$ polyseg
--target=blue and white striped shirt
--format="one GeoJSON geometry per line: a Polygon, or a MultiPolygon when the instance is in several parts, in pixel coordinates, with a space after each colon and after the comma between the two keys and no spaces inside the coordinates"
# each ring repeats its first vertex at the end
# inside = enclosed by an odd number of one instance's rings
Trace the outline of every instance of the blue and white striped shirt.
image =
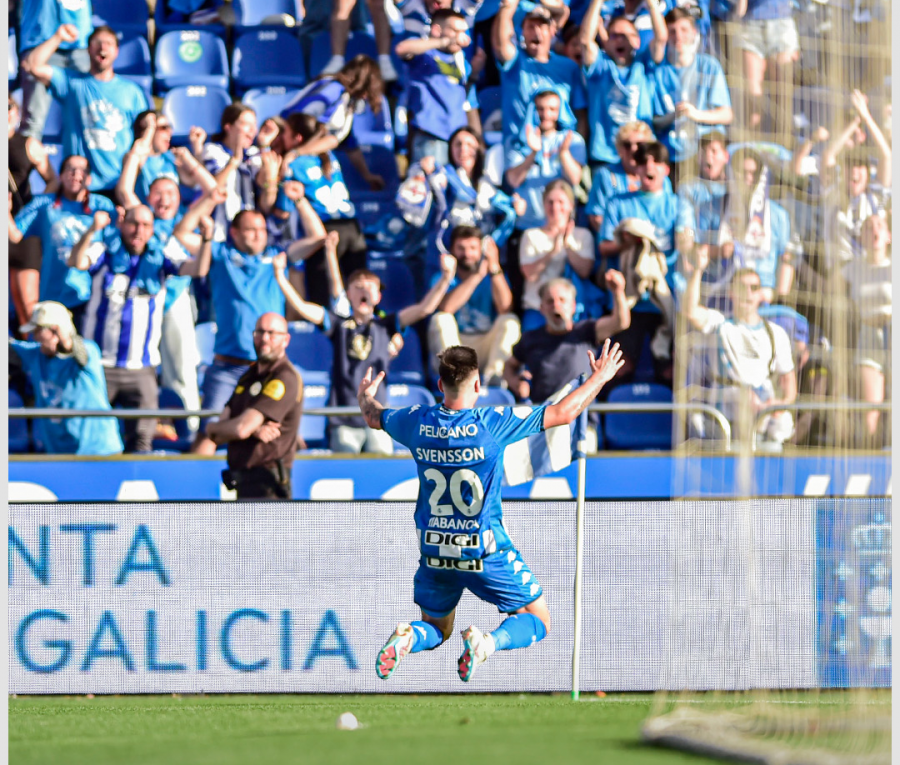
{"type": "Polygon", "coordinates": [[[161,361],[159,349],[166,293],[165,282],[167,278],[178,274],[181,264],[189,257],[175,238],[169,239],[163,249],[163,262],[159,279],[162,285],[156,294],[152,294],[134,283],[141,257],[133,254],[128,271],[121,273],[113,273],[108,243],[111,238],[118,239],[118,232],[112,237],[107,237],[91,246],[88,251],[91,261],[92,289],[84,320],[84,337],[94,340],[101,349],[101,362],[103,366],[133,369],[159,365],[161,361]]]}

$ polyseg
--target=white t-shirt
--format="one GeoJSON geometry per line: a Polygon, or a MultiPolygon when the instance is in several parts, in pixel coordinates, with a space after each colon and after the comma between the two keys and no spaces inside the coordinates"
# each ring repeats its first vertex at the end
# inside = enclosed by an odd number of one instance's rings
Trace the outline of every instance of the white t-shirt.
{"type": "MultiPolygon", "coordinates": [[[[522,305],[524,309],[540,310],[540,302],[539,291],[541,286],[552,279],[563,276],[567,260],[566,248],[563,248],[549,263],[538,279],[534,281],[526,281],[523,290],[522,305]]],[[[524,266],[537,262],[554,249],[555,237],[549,235],[540,227],[525,230],[520,243],[520,266],[524,266]]],[[[588,229],[575,226],[572,236],[576,244],[575,249],[580,257],[593,261],[595,258],[593,237],[588,229]]]]}
{"type": "Polygon", "coordinates": [[[890,260],[878,265],[873,265],[864,260],[856,259],[844,267],[843,274],[850,287],[850,297],[856,306],[861,320],[865,323],[871,325],[881,324],[892,318],[892,281],[890,260]]]}
{"type": "Polygon", "coordinates": [[[761,320],[759,324],[751,325],[738,322],[733,318],[727,318],[720,312],[710,309],[702,333],[707,334],[717,334],[716,355],[713,365],[718,380],[731,380],[736,384],[765,390],[770,398],[774,393],[774,379],[793,371],[794,366],[790,340],[783,328],[769,321],[767,330],[766,323],[761,320]]]}

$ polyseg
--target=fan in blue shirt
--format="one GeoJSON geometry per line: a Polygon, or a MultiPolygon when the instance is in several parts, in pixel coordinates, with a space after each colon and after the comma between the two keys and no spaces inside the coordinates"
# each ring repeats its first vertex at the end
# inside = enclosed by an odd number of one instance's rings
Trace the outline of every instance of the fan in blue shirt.
{"type": "MultiPolygon", "coordinates": [[[[667,278],[670,288],[673,284],[674,273],[679,251],[692,244],[694,225],[693,212],[687,202],[664,188],[664,182],[669,173],[668,156],[665,147],[657,142],[641,147],[635,157],[641,182],[641,190],[615,196],[609,200],[600,234],[602,255],[608,258],[618,257],[625,245],[616,239],[616,228],[627,218],[636,218],[647,221],[653,225],[657,242],[669,268],[667,278]]],[[[645,293],[642,299],[634,308],[635,312],[656,311],[645,293]]]]}
{"type": "MultiPolygon", "coordinates": [[[[36,304],[30,323],[23,327],[23,331],[33,331],[37,342],[22,342],[10,339],[10,351],[18,355],[35,391],[35,405],[39,408],[59,408],[75,410],[111,410],[105,378],[101,365],[99,348],[93,341],[84,339],[77,334],[68,311],[61,303],[47,301],[36,304]]],[[[114,417],[79,417],[58,419],[39,419],[35,421],[36,436],[49,454],[107,455],[122,453],[123,447],[117,421],[114,417]]]]}
{"type": "Polygon", "coordinates": [[[91,279],[88,273],[67,267],[67,262],[71,249],[90,226],[95,211],[116,212],[113,203],[104,196],[89,193],[90,169],[87,161],[83,156],[71,155],[64,160],[60,169],[60,188],[56,195],[39,195],[23,208],[9,226],[9,240],[15,242],[30,236],[37,236],[40,240],[42,251],[39,300],[60,302],[73,312],[76,327],[80,328],[85,305],[91,294],[91,279]]]}
{"type": "Polygon", "coordinates": [[[618,345],[611,349],[608,339],[599,360],[589,353],[592,374],[583,384],[557,403],[534,408],[524,407],[475,408],[481,387],[477,354],[471,348],[456,345],[439,354],[439,388],[444,396],[443,404],[425,408],[386,409],[375,399],[385,373],[381,372],[373,380],[371,367],[359,386],[358,401],[369,428],[385,430],[397,441],[409,447],[416,462],[420,485],[415,514],[421,564],[414,578],[414,601],[421,607],[422,620],[400,623],[376,658],[376,674],[387,680],[405,655],[435,648],[451,637],[456,607],[465,588],[509,616],[492,632],[484,634],[474,625],[463,631],[464,649],[456,665],[460,679],[469,683],[477,669],[496,651],[526,647],[543,639],[549,631],[550,616],[542,590],[511,541],[502,522],[501,487],[505,446],[546,429],[571,424],[622,366],[618,345]]]}
{"type": "Polygon", "coordinates": [[[513,17],[519,4],[518,0],[511,0],[502,5],[493,26],[493,49],[499,65],[502,89],[503,135],[504,142],[519,135],[523,128],[530,96],[538,90],[547,88],[556,90],[569,105],[578,120],[578,132],[585,136],[588,101],[582,76],[575,62],[552,51],[551,44],[557,30],[557,21],[545,6],[537,6],[526,15],[522,28],[523,43],[520,48],[513,26],[513,17]]]}
{"type": "Polygon", "coordinates": [[[556,90],[542,90],[535,94],[529,107],[524,133],[524,140],[512,140],[507,146],[505,179],[507,183],[527,204],[527,212],[516,217],[515,228],[521,231],[542,226],[544,222],[543,192],[549,182],[561,178],[576,187],[580,182],[583,167],[587,162],[586,150],[583,138],[574,129],[574,120],[564,128],[561,116],[561,110],[569,111],[556,90]]]}
{"type": "Polygon", "coordinates": [[[89,37],[88,49],[91,61],[89,74],[76,73],[49,65],[47,61],[61,43],[77,40],[78,30],[72,25],[67,24],[59,27],[55,35],[32,51],[28,64],[34,77],[49,87],[55,98],[62,103],[64,116],[63,151],[64,155],[77,154],[88,158],[92,171],[91,190],[113,190],[121,172],[123,158],[133,142],[132,125],[138,114],[148,108],[145,94],[138,85],[114,74],[113,65],[118,54],[118,41],[114,31],[106,26],[97,27],[89,37]]]}
{"type": "Polygon", "coordinates": [[[673,162],[681,162],[697,154],[697,139],[719,126],[730,124],[733,118],[730,94],[721,64],[711,56],[696,52],[697,32],[693,16],[684,8],[675,8],[666,15],[669,39],[666,58],[653,70],[654,124],[660,139],[668,148],[673,162]]]}
{"type": "Polygon", "coordinates": [[[600,11],[603,0],[593,0],[582,22],[583,68],[588,88],[592,95],[588,105],[588,113],[591,135],[589,156],[592,163],[615,163],[618,159],[614,143],[616,134],[620,127],[635,120],[649,121],[652,117],[652,86],[650,77],[656,64],[663,60],[668,34],[661,11],[654,2],[649,4],[649,11],[653,26],[654,36],[645,51],[640,51],[640,38],[634,24],[622,15],[610,20],[608,28],[600,21],[600,11]],[[596,41],[598,35],[603,47],[602,51],[596,41]]]}
{"type": "Polygon", "coordinates": [[[432,156],[441,164],[449,160],[449,138],[459,128],[470,124],[478,113],[469,103],[467,95],[468,80],[471,69],[462,50],[469,45],[468,24],[463,14],[452,9],[440,9],[433,14],[429,37],[407,38],[396,45],[396,53],[407,62],[408,70],[407,112],[411,135],[411,162],[419,161],[423,156],[432,156]]]}
{"type": "MultiPolygon", "coordinates": [[[[602,5],[601,14],[604,25],[608,28],[613,19],[621,17],[633,23],[640,39],[639,53],[646,51],[654,36],[650,8],[652,0],[604,0],[602,5]]],[[[669,0],[659,0],[658,5],[661,14],[665,15],[675,4],[669,0]]]]}

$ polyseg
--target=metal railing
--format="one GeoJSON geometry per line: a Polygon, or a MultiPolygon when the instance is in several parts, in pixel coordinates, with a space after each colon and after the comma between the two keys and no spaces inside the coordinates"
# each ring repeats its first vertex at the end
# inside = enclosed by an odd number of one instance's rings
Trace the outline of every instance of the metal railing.
{"type": "Polygon", "coordinates": [[[849,401],[843,402],[837,402],[809,401],[763,407],[756,415],[751,440],[751,451],[756,452],[758,436],[758,431],[761,420],[766,416],[775,412],[782,411],[876,411],[891,412],[891,402],[873,403],[849,401]]]}
{"type": "MultiPolygon", "coordinates": [[[[147,418],[185,419],[191,417],[207,418],[220,416],[221,412],[215,410],[153,409],[78,410],[54,408],[16,408],[8,410],[10,419],[58,419],[76,417],[112,417],[129,420],[147,418]]],[[[723,430],[726,450],[731,448],[731,427],[724,415],[712,405],[703,402],[685,403],[659,402],[655,403],[602,403],[589,406],[588,411],[602,414],[617,413],[661,413],[698,412],[711,416],[723,430]]],[[[304,415],[338,417],[358,416],[361,412],[357,407],[343,406],[328,406],[302,410],[304,415]]]]}

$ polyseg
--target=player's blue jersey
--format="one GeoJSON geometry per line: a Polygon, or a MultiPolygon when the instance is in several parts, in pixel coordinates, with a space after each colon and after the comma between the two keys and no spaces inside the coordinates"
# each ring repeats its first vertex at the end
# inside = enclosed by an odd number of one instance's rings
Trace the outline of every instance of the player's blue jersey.
{"type": "Polygon", "coordinates": [[[420,484],[415,517],[422,555],[435,567],[462,570],[480,570],[480,559],[513,546],[502,521],[501,488],[503,476],[503,454],[506,446],[543,430],[545,407],[501,407],[468,409],[456,411],[440,406],[425,408],[417,405],[406,409],[384,410],[381,425],[394,439],[408,447],[416,461],[420,484]]]}

